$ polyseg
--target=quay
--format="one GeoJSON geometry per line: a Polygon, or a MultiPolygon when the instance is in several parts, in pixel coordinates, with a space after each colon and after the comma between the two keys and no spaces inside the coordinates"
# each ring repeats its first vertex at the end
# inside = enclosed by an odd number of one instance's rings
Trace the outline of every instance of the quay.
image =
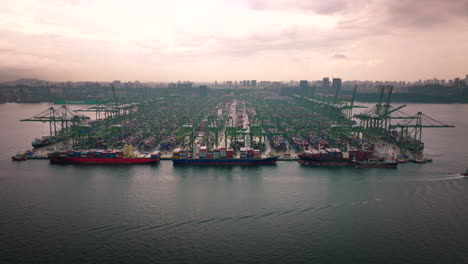
{"type": "Polygon", "coordinates": [[[375,106],[368,108],[355,103],[356,85],[352,98],[344,99],[338,96],[339,90],[333,95],[322,93],[315,87],[286,96],[270,91],[261,90],[255,91],[210,90],[209,94],[200,87],[200,93],[163,95],[141,101],[118,101],[114,91],[114,102],[109,103],[101,102],[72,110],[69,106],[52,107],[30,118],[21,121],[49,123],[50,135],[41,135],[32,144],[34,148],[24,155],[29,159],[47,159],[49,153],[70,150],[86,153],[103,150],[118,150],[131,145],[137,155],[160,151],[160,160],[171,160],[179,158],[205,159],[230,158],[261,158],[277,156],[279,161],[298,161],[305,155],[314,155],[322,160],[333,159],[367,160],[372,159],[391,160],[405,162],[413,160],[431,160],[423,155],[424,145],[421,139],[422,129],[429,127],[453,127],[428,117],[421,113],[409,115],[401,111],[405,106],[392,106],[390,100],[393,91],[393,87],[382,87],[379,101],[375,106]]]}

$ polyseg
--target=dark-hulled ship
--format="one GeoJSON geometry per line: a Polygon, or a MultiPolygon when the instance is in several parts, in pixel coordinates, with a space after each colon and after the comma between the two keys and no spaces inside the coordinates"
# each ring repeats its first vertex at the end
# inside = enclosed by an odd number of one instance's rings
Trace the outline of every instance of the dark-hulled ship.
{"type": "Polygon", "coordinates": [[[329,149],[327,150],[307,150],[302,153],[298,155],[300,160],[298,162],[302,164],[306,164],[318,166],[346,166],[352,164],[351,159],[349,157],[348,153],[344,153],[338,149],[329,149]]]}

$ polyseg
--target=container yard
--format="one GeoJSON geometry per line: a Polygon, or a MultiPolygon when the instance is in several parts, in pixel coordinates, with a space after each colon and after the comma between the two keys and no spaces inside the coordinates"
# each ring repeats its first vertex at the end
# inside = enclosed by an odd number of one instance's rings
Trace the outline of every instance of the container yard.
{"type": "Polygon", "coordinates": [[[114,103],[103,105],[90,105],[73,110],[65,106],[51,108],[23,121],[48,123],[50,134],[38,136],[31,144],[32,150],[14,156],[13,160],[41,159],[65,157],[74,158],[105,158],[109,161],[118,157],[129,159],[151,157],[161,160],[171,160],[176,164],[249,164],[276,163],[276,160],[297,161],[302,165],[372,167],[395,167],[401,163],[413,162],[420,163],[430,162],[431,158],[424,156],[424,145],[421,139],[422,129],[428,127],[452,127],[419,113],[411,116],[400,111],[406,106],[392,106],[390,100],[393,88],[382,87],[379,102],[373,107],[365,108],[354,103],[357,86],[352,99],[345,100],[338,97],[338,91],[335,97],[320,94],[308,95],[299,92],[290,96],[276,97],[267,96],[262,92],[249,91],[235,94],[230,91],[221,91],[211,96],[184,96],[176,94],[162,96],[144,101],[119,103],[115,96],[114,103]],[[132,148],[132,154],[124,154],[127,148],[132,148]],[[354,114],[356,108],[362,110],[354,114]]]}

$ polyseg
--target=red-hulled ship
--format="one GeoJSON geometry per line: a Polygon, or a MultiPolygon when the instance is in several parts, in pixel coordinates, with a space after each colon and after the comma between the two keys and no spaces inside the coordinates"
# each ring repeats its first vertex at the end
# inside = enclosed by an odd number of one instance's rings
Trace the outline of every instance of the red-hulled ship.
{"type": "Polygon", "coordinates": [[[84,152],[69,150],[67,151],[57,151],[49,154],[48,156],[51,163],[70,163],[93,164],[145,164],[158,163],[160,160],[160,152],[154,152],[150,154],[143,154],[136,156],[132,154],[126,153],[124,155],[124,151],[92,151],[84,152]]]}

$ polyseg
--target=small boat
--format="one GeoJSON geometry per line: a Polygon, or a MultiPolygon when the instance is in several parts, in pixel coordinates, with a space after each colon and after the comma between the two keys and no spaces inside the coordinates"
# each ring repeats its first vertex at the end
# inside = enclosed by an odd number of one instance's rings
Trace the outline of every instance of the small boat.
{"type": "Polygon", "coordinates": [[[468,169],[466,169],[464,173],[460,173],[461,176],[465,176],[468,177],[468,169]]]}
{"type": "Polygon", "coordinates": [[[13,161],[24,161],[28,159],[26,155],[22,154],[18,154],[16,155],[11,157],[13,161]]]}
{"type": "Polygon", "coordinates": [[[399,163],[408,163],[409,161],[409,156],[405,154],[399,154],[401,155],[397,155],[396,160],[399,163]]]}
{"type": "Polygon", "coordinates": [[[428,162],[427,161],[427,160],[423,158],[417,158],[412,162],[417,163],[423,164],[428,162]]]}

